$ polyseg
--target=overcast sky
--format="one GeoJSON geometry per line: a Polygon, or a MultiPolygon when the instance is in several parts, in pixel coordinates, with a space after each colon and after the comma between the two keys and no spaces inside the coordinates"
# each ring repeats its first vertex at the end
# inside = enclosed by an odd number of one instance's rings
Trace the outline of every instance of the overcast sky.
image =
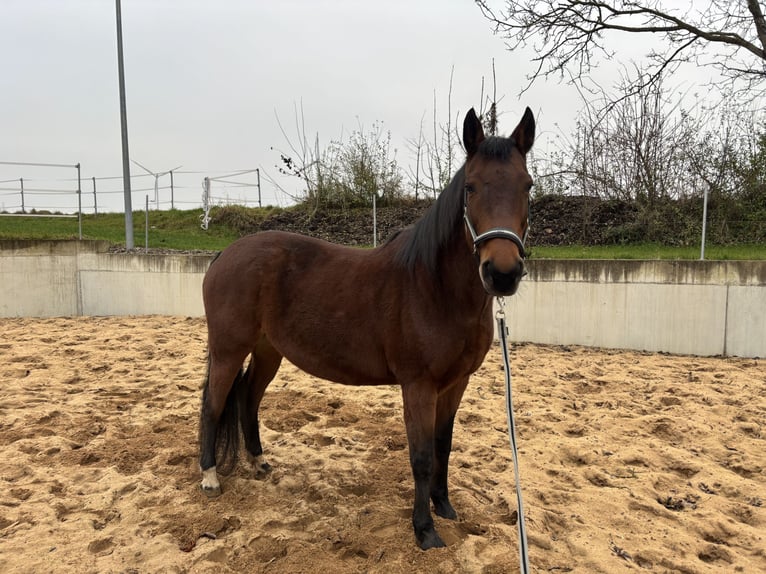
{"type": "MultiPolygon", "coordinates": [[[[405,140],[417,137],[422,118],[430,131],[435,93],[440,120],[445,121],[450,72],[455,68],[451,100],[453,115],[481,105],[481,81],[491,90],[492,59],[496,67],[502,131],[509,134],[528,105],[538,117],[540,147],[557,132],[557,124],[566,130],[572,125],[580,106],[575,90],[556,83],[540,84],[518,97],[531,66],[528,54],[509,51],[471,0],[391,0],[380,3],[358,0],[123,0],[122,8],[130,157],[157,173],[183,165],[175,177],[177,208],[199,207],[203,176],[219,176],[238,170],[261,168],[263,204],[286,205],[289,201],[265,177],[277,178],[278,153],[271,148],[288,149],[276,116],[294,137],[294,108],[302,104],[309,138],[318,133],[322,145],[362,125],[367,128],[380,121],[391,132],[398,162],[404,169],[414,161],[405,140]]],[[[0,162],[81,163],[85,212],[93,210],[91,177],[112,179],[97,180],[99,210],[123,210],[120,126],[117,70],[115,4],[110,0],[1,0],[0,27],[0,162]]],[[[73,189],[74,169],[0,166],[0,210],[20,208],[19,178],[25,178],[26,207],[72,209],[78,204],[72,194],[43,195],[35,189],[73,189]]],[[[133,179],[133,208],[142,209],[147,193],[153,199],[153,177],[133,179]]],[[[214,196],[256,202],[255,189],[216,185],[214,196]]],[[[160,206],[169,208],[170,190],[160,189],[160,206]]],[[[237,179],[255,182],[253,173],[237,179]]],[[[167,188],[170,179],[165,175],[159,185],[167,188]]],[[[132,175],[144,173],[133,163],[132,175]]]]}

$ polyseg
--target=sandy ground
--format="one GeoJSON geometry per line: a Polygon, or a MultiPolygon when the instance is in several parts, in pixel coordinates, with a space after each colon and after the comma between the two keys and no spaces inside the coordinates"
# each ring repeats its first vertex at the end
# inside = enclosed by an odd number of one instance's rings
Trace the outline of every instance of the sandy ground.
{"type": "MultiPolygon", "coordinates": [[[[205,357],[204,321],[172,317],[112,318],[0,319],[0,571],[4,573],[299,572],[311,573],[518,572],[513,469],[506,430],[500,350],[494,347],[469,387],[458,415],[450,477],[452,501],[460,516],[457,522],[435,519],[448,548],[423,552],[416,547],[409,520],[413,495],[398,388],[350,388],[316,380],[286,363],[267,393],[262,414],[264,445],[274,473],[259,482],[243,464],[224,483],[224,495],[210,502],[198,492],[196,432],[205,357]]],[[[533,572],[609,573],[635,571],[698,573],[766,572],[766,382],[766,362],[752,359],[701,358],[522,344],[512,350],[523,486],[533,572]]]]}

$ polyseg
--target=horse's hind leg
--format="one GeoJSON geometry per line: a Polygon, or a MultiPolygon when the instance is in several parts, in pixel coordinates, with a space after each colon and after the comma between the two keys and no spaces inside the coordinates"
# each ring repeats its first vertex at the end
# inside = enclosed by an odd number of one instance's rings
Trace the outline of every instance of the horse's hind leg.
{"type": "Polygon", "coordinates": [[[256,477],[262,477],[270,471],[271,467],[263,458],[263,450],[260,436],[258,410],[266,389],[276,374],[281,363],[282,356],[263,335],[253,351],[250,365],[247,372],[246,396],[239,403],[244,406],[241,414],[242,428],[247,452],[254,469],[256,477]]]}
{"type": "MultiPolygon", "coordinates": [[[[229,400],[229,394],[240,372],[245,355],[231,354],[224,356],[210,352],[208,370],[203,396],[200,419],[199,441],[200,445],[200,457],[199,462],[202,475],[201,489],[207,496],[216,496],[222,493],[216,470],[216,447],[223,434],[228,433],[227,448],[236,449],[236,407],[229,400]]],[[[236,457],[236,452],[231,452],[232,456],[236,457]]]]}
{"type": "Polygon", "coordinates": [[[457,410],[468,382],[467,378],[456,382],[440,395],[437,402],[437,407],[435,429],[434,452],[435,456],[433,472],[430,485],[430,494],[434,507],[434,512],[439,516],[453,520],[457,518],[457,514],[449,501],[448,490],[448,466],[451,450],[454,421],[457,410]]]}

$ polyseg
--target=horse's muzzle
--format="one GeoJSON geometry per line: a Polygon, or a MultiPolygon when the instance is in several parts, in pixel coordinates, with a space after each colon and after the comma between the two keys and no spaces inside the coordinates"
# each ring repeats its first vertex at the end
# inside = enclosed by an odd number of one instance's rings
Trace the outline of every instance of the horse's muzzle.
{"type": "Polygon", "coordinates": [[[490,295],[499,297],[514,295],[518,289],[521,279],[526,274],[525,265],[523,259],[518,259],[509,269],[502,269],[495,265],[491,258],[481,263],[480,270],[480,276],[485,289],[490,295]]]}

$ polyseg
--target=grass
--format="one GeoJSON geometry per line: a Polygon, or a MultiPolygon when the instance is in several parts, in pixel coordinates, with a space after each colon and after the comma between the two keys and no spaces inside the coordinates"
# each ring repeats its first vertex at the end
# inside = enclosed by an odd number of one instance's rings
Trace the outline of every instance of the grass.
{"type": "MultiPolygon", "coordinates": [[[[235,230],[222,226],[211,225],[207,231],[201,228],[202,209],[188,210],[149,211],[149,247],[188,250],[220,250],[238,238],[239,234],[235,230]]],[[[61,218],[37,215],[29,217],[8,217],[0,216],[0,239],[77,239],[79,235],[77,218],[61,218]]],[[[106,240],[116,245],[125,245],[125,221],[123,213],[108,213],[96,215],[83,215],[82,224],[82,239],[93,239],[106,240]]],[[[136,211],[133,215],[134,243],[137,248],[145,245],[146,211],[136,211]]]]}
{"type": "MultiPolygon", "coordinates": [[[[580,246],[530,247],[530,258],[541,259],[624,259],[647,260],[659,259],[676,260],[694,260],[700,258],[700,246],[668,246],[652,243],[642,244],[595,246],[580,246]]],[[[705,260],[766,260],[766,244],[720,245],[713,245],[707,244],[705,251],[705,260]]]]}
{"type": "MultiPolygon", "coordinates": [[[[149,247],[185,250],[221,250],[240,236],[234,227],[221,224],[211,224],[206,232],[200,227],[202,209],[188,210],[149,211],[149,247]]],[[[690,260],[699,259],[699,246],[680,247],[655,244],[630,244],[632,245],[531,247],[530,257],[537,259],[683,259],[690,260]]],[[[0,239],[78,239],[78,218],[59,218],[36,215],[28,217],[10,217],[0,216],[0,239]]],[[[83,238],[106,240],[117,245],[125,245],[125,223],[123,213],[107,213],[96,215],[84,215],[82,222],[83,238]]],[[[766,260],[766,243],[728,246],[708,245],[706,249],[706,260],[766,260]]],[[[146,212],[134,212],[134,242],[136,247],[144,247],[146,212]]],[[[255,217],[264,217],[272,212],[273,208],[255,209],[255,217]]]]}

